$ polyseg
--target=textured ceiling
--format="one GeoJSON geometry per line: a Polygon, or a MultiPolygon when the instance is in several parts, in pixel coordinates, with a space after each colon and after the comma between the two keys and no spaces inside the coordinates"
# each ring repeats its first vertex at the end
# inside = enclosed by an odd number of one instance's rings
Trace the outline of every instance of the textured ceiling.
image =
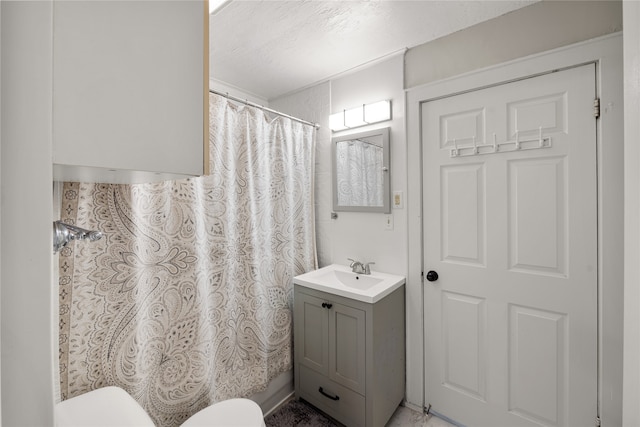
{"type": "Polygon", "coordinates": [[[465,1],[450,0],[444,1],[422,0],[415,1],[375,0],[368,1],[234,0],[210,18],[210,77],[268,100],[324,80],[330,77],[376,59],[429,41],[533,3],[533,0],[465,1]]]}

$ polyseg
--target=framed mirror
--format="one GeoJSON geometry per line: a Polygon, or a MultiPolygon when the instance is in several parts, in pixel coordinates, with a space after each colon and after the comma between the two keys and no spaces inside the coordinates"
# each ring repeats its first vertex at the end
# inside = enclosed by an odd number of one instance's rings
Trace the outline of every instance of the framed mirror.
{"type": "Polygon", "coordinates": [[[341,136],[332,138],[333,182],[333,211],[348,211],[390,213],[390,194],[389,127],[380,129],[341,136]]]}

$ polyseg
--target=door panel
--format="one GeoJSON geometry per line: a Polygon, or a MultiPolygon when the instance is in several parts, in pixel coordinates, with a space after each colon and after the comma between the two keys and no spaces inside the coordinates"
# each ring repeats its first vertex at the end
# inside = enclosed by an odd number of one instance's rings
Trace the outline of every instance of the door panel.
{"type": "Polygon", "coordinates": [[[563,426],[592,425],[597,412],[597,234],[596,130],[592,104],[595,97],[595,65],[584,66],[423,103],[421,108],[424,182],[424,269],[438,271],[439,280],[424,284],[425,330],[425,398],[435,411],[468,426],[563,426]]]}
{"type": "Polygon", "coordinates": [[[475,110],[455,112],[447,115],[443,115],[440,119],[441,122],[440,127],[440,138],[441,148],[453,148],[457,144],[467,144],[472,143],[475,139],[478,144],[484,143],[483,137],[485,133],[484,129],[485,121],[485,111],[482,107],[475,110]]]}
{"type": "Polygon", "coordinates": [[[485,265],[485,201],[484,168],[482,164],[466,164],[443,167],[441,179],[442,185],[441,226],[442,258],[448,262],[481,265],[485,265]]]}
{"type": "Polygon", "coordinates": [[[445,353],[443,359],[443,384],[447,387],[484,401],[486,397],[485,383],[486,371],[486,328],[485,313],[486,307],[485,300],[475,297],[447,292],[442,292],[443,320],[443,349],[445,353]]]}
{"type": "Polygon", "coordinates": [[[509,312],[509,368],[511,372],[509,390],[509,411],[526,418],[530,418],[544,425],[557,425],[564,417],[562,413],[567,404],[562,389],[564,383],[563,379],[567,373],[566,368],[567,345],[566,316],[533,308],[511,305],[509,312]]]}
{"type": "Polygon", "coordinates": [[[545,134],[562,132],[566,134],[568,129],[566,109],[567,107],[567,92],[561,92],[559,93],[514,101],[507,104],[508,112],[508,134],[514,138],[517,131],[522,137],[531,136],[537,136],[541,129],[545,134]]]}
{"type": "Polygon", "coordinates": [[[510,269],[523,273],[544,274],[553,274],[566,277],[567,246],[565,236],[566,232],[567,192],[566,183],[564,178],[566,170],[566,157],[508,161],[509,247],[510,269]]]}

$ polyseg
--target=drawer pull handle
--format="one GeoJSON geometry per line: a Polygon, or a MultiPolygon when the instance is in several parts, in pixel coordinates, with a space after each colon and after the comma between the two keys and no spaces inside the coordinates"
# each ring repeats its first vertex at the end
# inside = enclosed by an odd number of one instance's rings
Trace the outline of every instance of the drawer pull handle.
{"type": "Polygon", "coordinates": [[[319,386],[319,392],[324,396],[330,399],[335,401],[339,400],[339,396],[336,395],[334,396],[331,395],[326,393],[321,386],[320,388],[319,386]]]}
{"type": "Polygon", "coordinates": [[[323,302],[322,305],[323,308],[331,309],[332,308],[332,304],[331,303],[327,303],[323,302]]]}

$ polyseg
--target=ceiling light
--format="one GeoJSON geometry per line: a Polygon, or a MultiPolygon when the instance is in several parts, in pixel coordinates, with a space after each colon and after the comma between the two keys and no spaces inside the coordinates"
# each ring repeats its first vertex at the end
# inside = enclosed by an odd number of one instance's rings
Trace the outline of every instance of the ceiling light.
{"type": "Polygon", "coordinates": [[[367,125],[384,121],[391,119],[391,100],[385,100],[369,104],[362,104],[361,106],[344,110],[341,112],[330,115],[330,127],[333,132],[367,125]]]}

